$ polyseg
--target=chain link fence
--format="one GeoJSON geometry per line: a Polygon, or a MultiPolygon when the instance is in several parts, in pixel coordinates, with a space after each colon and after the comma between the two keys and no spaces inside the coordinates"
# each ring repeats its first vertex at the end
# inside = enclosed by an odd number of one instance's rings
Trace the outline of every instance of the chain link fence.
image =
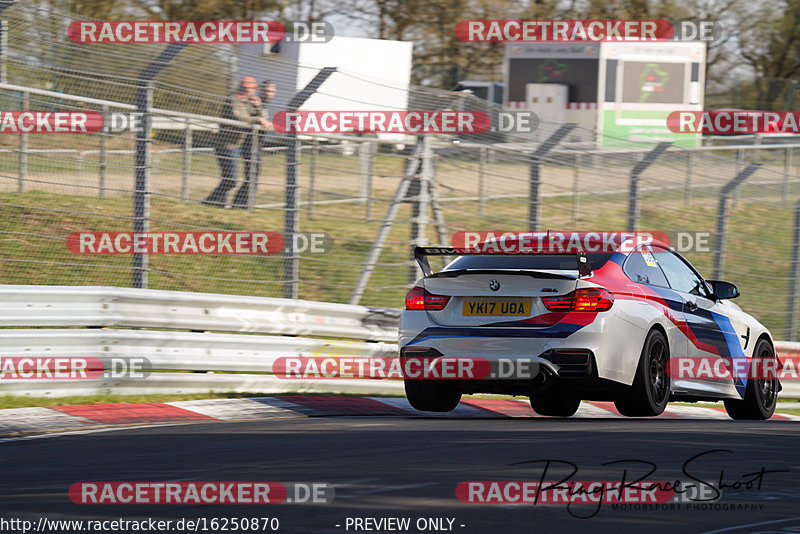
{"type": "MultiPolygon", "coordinates": [[[[660,230],[673,236],[683,253],[709,278],[725,278],[740,285],[743,296],[737,302],[772,329],[776,338],[795,339],[798,275],[799,145],[782,138],[780,144],[746,144],[733,139],[717,145],[692,148],[665,146],[656,154],[652,145],[612,150],[595,148],[595,131],[572,127],[548,153],[536,152],[564,125],[542,122],[534,134],[524,136],[490,133],[474,136],[436,135],[387,138],[372,136],[300,136],[296,145],[284,135],[267,134],[248,209],[224,209],[200,204],[220,182],[220,165],[214,148],[219,129],[234,124],[220,116],[221,105],[238,81],[240,52],[223,45],[189,45],[165,62],[165,45],[77,45],[66,38],[71,16],[15,3],[0,16],[8,21],[0,104],[2,110],[96,111],[105,115],[135,112],[141,104],[141,74],[154,64],[162,70],[151,82],[151,135],[136,142],[139,129],[127,127],[81,135],[1,133],[0,147],[0,283],[132,286],[138,268],[150,288],[280,297],[293,287],[293,296],[312,300],[398,307],[416,272],[409,249],[413,243],[445,243],[458,230],[520,231],[532,228],[587,231],[660,230]],[[288,213],[297,218],[296,231],[328,233],[334,245],[326,254],[266,255],[153,255],[137,266],[130,255],[77,255],[69,251],[66,239],[75,232],[130,232],[145,220],[149,232],[249,231],[285,231],[288,213]],[[287,174],[297,177],[296,197],[287,202],[287,174]],[[149,161],[136,159],[143,142],[148,146],[149,161]],[[297,271],[287,270],[287,260],[296,260],[297,271]]],[[[499,110],[469,95],[418,87],[396,87],[408,93],[408,109],[483,109],[492,114],[499,110]]],[[[337,70],[331,75],[356,80],[360,90],[352,94],[325,94],[325,82],[316,90],[353,108],[379,109],[388,83],[337,70]]],[[[278,94],[291,95],[298,91],[293,79],[271,76],[268,65],[256,75],[274,80],[278,94]]],[[[228,203],[244,181],[245,165],[237,159],[238,183],[228,203]]]]}

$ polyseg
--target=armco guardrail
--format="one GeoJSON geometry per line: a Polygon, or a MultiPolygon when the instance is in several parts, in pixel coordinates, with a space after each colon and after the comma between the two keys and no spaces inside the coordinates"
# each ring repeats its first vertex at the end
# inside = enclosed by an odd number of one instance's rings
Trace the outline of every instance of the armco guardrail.
{"type": "MultiPolygon", "coordinates": [[[[775,341],[775,347],[779,360],[785,364],[787,358],[791,358],[795,372],[789,373],[788,366],[785,375],[797,377],[800,373],[800,369],[797,369],[797,362],[800,361],[800,342],[795,342],[775,341]]],[[[796,379],[788,379],[784,378],[781,382],[782,390],[779,395],[780,398],[791,399],[800,399],[800,380],[796,379]]]]}
{"type": "Polygon", "coordinates": [[[0,326],[25,327],[59,326],[132,327],[234,332],[244,332],[396,342],[399,310],[300,300],[128,288],[85,286],[39,286],[7,285],[0,287],[0,326]]]}
{"type": "Polygon", "coordinates": [[[0,380],[0,394],[46,396],[80,395],[98,393],[153,393],[252,392],[275,393],[291,391],[368,394],[402,392],[402,382],[396,380],[282,379],[270,374],[276,358],[291,356],[395,356],[399,310],[297,300],[108,287],[34,286],[0,286],[0,326],[13,328],[0,328],[0,356],[64,357],[77,356],[96,358],[108,364],[115,358],[145,358],[155,371],[145,378],[74,380],[0,380]],[[156,328],[160,330],[133,330],[129,328],[156,328]]]}

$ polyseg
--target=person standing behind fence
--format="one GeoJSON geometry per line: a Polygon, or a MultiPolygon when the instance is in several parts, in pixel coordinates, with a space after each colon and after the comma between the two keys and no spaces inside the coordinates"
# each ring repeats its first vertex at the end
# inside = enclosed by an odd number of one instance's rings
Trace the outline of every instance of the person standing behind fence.
{"type": "MultiPolygon", "coordinates": [[[[234,188],[237,182],[238,160],[240,154],[243,137],[247,133],[248,128],[235,126],[221,125],[216,141],[215,151],[218,159],[221,171],[221,182],[201,204],[218,207],[225,207],[229,191],[234,188]]],[[[225,98],[220,116],[224,119],[235,120],[251,124],[258,124],[265,128],[268,127],[268,122],[264,120],[260,113],[260,101],[256,103],[257,98],[256,93],[257,83],[253,77],[244,77],[241,81],[237,92],[225,98]]]]}
{"type": "MultiPolygon", "coordinates": [[[[242,148],[242,157],[244,161],[245,177],[242,185],[235,195],[232,207],[242,209],[248,208],[251,183],[251,159],[254,159],[254,174],[252,175],[253,187],[257,186],[260,173],[263,146],[268,145],[269,134],[264,131],[259,131],[255,148],[255,154],[251,156],[251,148],[254,137],[251,130],[246,136],[242,148]]],[[[269,80],[264,80],[259,89],[258,95],[252,100],[253,104],[259,106],[258,113],[266,122],[265,128],[270,130],[274,129],[272,124],[268,106],[276,93],[276,84],[269,80]]]]}

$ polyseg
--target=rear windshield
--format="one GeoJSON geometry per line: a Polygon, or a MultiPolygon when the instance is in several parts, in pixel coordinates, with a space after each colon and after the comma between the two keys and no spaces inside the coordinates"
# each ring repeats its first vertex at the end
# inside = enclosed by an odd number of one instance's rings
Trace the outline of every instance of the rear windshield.
{"type": "MultiPolygon", "coordinates": [[[[498,255],[488,256],[474,255],[458,257],[444,268],[445,271],[465,269],[474,270],[486,269],[533,270],[569,270],[576,271],[578,267],[576,255],[569,254],[565,255],[498,255]]],[[[596,270],[603,266],[614,253],[588,253],[587,257],[592,269],[596,270]]]]}

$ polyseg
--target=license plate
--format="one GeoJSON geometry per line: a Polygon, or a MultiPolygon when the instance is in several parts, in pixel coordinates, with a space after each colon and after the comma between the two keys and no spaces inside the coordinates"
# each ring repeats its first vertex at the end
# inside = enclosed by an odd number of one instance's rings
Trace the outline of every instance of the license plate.
{"type": "Polygon", "coordinates": [[[513,300],[465,300],[462,305],[462,316],[507,316],[522,317],[530,315],[531,305],[531,301],[513,300]]]}

